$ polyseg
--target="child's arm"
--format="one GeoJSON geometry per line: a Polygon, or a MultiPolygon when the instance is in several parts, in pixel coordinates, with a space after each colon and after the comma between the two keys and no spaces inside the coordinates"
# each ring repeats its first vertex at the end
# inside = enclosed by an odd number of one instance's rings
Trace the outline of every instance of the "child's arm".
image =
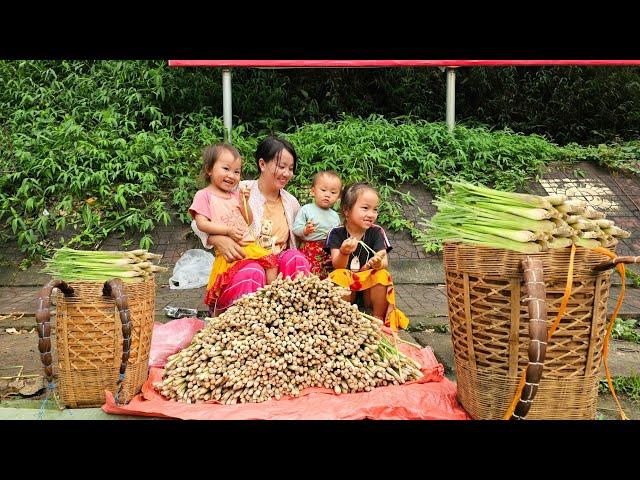
{"type": "Polygon", "coordinates": [[[198,229],[210,235],[221,235],[231,237],[235,242],[240,242],[244,236],[244,232],[235,226],[228,226],[213,222],[205,216],[197,213],[195,219],[198,229]]]}
{"type": "Polygon", "coordinates": [[[240,188],[239,197],[239,208],[242,216],[249,226],[253,223],[253,214],[248,202],[249,201],[250,191],[248,188],[240,188]]]}
{"type": "Polygon", "coordinates": [[[231,227],[213,222],[205,216],[201,214],[196,214],[195,217],[196,225],[198,229],[210,235],[219,235],[230,236],[232,229],[231,227]]]}
{"type": "Polygon", "coordinates": [[[299,211],[295,218],[292,229],[294,234],[300,238],[304,239],[305,234],[304,233],[306,223],[307,219],[306,218],[306,212],[303,206],[299,211]]]}

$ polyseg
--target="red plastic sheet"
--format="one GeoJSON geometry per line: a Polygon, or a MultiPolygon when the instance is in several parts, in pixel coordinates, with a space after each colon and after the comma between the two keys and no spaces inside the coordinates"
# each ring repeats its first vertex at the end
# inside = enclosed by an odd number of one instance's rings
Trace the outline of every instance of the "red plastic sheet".
{"type": "MultiPolygon", "coordinates": [[[[162,368],[152,367],[140,394],[134,397],[128,405],[116,405],[112,392],[106,392],[106,402],[102,408],[106,413],[186,419],[221,420],[242,419],[246,420],[271,419],[293,420],[366,419],[471,419],[456,401],[456,385],[443,376],[444,369],[435,357],[430,347],[418,348],[405,344],[400,344],[400,349],[421,364],[424,377],[418,381],[401,385],[376,388],[370,392],[337,395],[331,390],[323,388],[309,388],[302,391],[300,397],[248,404],[222,405],[215,402],[190,404],[166,400],[154,390],[152,384],[162,378],[162,368]]],[[[168,350],[166,342],[167,330],[184,331],[187,321],[193,326],[193,319],[180,319],[164,324],[164,354],[168,350]]],[[[174,351],[178,351],[180,342],[176,341],[174,351]]],[[[152,343],[152,352],[154,347],[156,326],[152,343]]]]}

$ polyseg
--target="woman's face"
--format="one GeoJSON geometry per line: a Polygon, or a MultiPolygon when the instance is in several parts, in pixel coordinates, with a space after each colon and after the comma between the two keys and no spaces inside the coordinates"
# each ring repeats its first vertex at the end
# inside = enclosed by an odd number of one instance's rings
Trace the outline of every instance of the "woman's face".
{"type": "Polygon", "coordinates": [[[285,148],[278,154],[271,161],[265,163],[264,159],[260,159],[259,163],[261,171],[261,177],[272,182],[274,186],[282,190],[294,175],[294,162],[293,157],[285,148]]]}

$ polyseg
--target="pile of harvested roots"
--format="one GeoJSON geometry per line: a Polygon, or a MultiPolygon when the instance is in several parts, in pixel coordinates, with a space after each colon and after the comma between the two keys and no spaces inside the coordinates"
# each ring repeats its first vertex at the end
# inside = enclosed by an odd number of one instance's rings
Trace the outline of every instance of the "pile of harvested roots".
{"type": "Polygon", "coordinates": [[[189,346],[168,358],[162,381],[153,385],[164,396],[170,399],[190,403],[214,400],[224,404],[260,402],[285,396],[299,396],[302,389],[309,387],[323,387],[342,393],[369,391],[376,387],[401,383],[421,378],[420,365],[399,351],[396,337],[387,337],[382,331],[382,321],[358,311],[357,307],[342,299],[347,292],[329,281],[311,275],[288,279],[279,278],[255,293],[241,298],[223,314],[210,320],[203,330],[196,334],[189,346]]]}

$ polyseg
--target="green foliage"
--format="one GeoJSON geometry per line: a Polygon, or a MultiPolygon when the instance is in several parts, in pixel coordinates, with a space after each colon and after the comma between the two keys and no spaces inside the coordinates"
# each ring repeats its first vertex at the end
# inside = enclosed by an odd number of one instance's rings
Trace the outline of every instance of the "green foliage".
{"type": "Polygon", "coordinates": [[[610,169],[633,174],[640,175],[640,141],[629,141],[624,143],[616,142],[583,147],[575,143],[568,144],[563,148],[565,159],[572,161],[592,161],[597,164],[610,169]]]}
{"type": "Polygon", "coordinates": [[[636,319],[628,319],[616,318],[612,332],[612,337],[618,339],[624,340],[637,343],[640,343],[640,334],[637,330],[638,325],[636,319]]]}
{"type": "Polygon", "coordinates": [[[629,268],[627,268],[626,271],[626,277],[632,281],[632,284],[633,288],[640,288],[640,275],[629,268]]]}
{"type": "Polygon", "coordinates": [[[222,139],[222,121],[218,118],[196,113],[173,118],[164,115],[158,105],[164,96],[162,68],[150,62],[35,62],[0,62],[0,123],[2,133],[0,151],[0,223],[10,226],[10,231],[3,230],[4,238],[15,237],[21,250],[31,255],[44,253],[51,245],[49,231],[66,229],[74,233],[65,242],[70,245],[97,245],[109,232],[142,233],[140,248],[147,248],[151,241],[149,234],[158,222],[169,222],[167,207],[172,205],[182,210],[190,197],[185,194],[185,185],[191,186],[199,168],[199,151],[204,145],[222,139]]]}
{"type": "MultiPolygon", "coordinates": [[[[135,235],[141,248],[150,248],[153,229],[160,222],[167,223],[174,209],[180,221],[190,221],[187,209],[197,188],[204,186],[199,178],[203,146],[223,140],[223,126],[217,106],[222,104],[218,70],[168,68],[165,61],[0,61],[0,241],[14,239],[30,259],[61,243],[71,246],[97,246],[111,233],[120,233],[128,246],[135,235]]],[[[411,197],[396,190],[401,183],[417,182],[440,194],[449,179],[469,180],[508,190],[521,188],[526,180],[537,177],[546,161],[589,157],[618,168],[623,164],[637,169],[638,142],[584,148],[574,145],[560,148],[541,137],[460,125],[451,134],[442,122],[428,122],[441,118],[417,107],[441,108],[442,86],[437,69],[313,70],[277,71],[251,69],[234,71],[234,100],[236,117],[232,141],[245,158],[243,178],[255,178],[257,170],[252,156],[259,141],[272,131],[285,131],[300,155],[299,169],[291,185],[291,191],[305,204],[311,175],[322,169],[335,169],[345,182],[368,181],[378,189],[382,200],[379,222],[391,229],[407,228],[419,235],[413,224],[405,218],[399,201],[412,202],[411,197]],[[345,114],[335,117],[341,111],[364,113],[363,117],[345,114]],[[423,112],[423,120],[413,116],[423,112]]],[[[425,245],[434,252],[439,245],[425,245]]]]}
{"type": "MultiPolygon", "coordinates": [[[[630,377],[619,376],[612,378],[613,386],[617,394],[622,394],[627,396],[632,400],[636,402],[640,402],[640,374],[634,372],[630,377]]],[[[602,379],[599,385],[599,391],[602,393],[609,393],[609,387],[606,380],[602,379]]]]}

